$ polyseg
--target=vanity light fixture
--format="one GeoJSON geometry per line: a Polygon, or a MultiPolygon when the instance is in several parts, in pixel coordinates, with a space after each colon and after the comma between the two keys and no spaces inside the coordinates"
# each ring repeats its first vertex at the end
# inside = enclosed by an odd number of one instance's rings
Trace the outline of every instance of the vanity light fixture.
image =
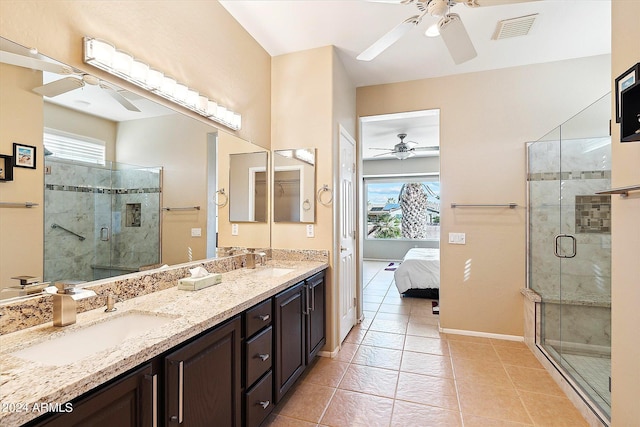
{"type": "Polygon", "coordinates": [[[239,130],[241,126],[241,115],[226,108],[195,90],[190,88],[139,60],[127,53],[116,49],[111,43],[96,38],[84,37],[84,62],[125,80],[139,87],[151,92],[209,119],[234,130],[239,130]]]}

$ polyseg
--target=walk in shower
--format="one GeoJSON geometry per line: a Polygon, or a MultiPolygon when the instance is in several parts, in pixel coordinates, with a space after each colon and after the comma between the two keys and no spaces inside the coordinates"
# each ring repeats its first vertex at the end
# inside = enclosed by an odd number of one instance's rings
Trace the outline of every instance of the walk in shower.
{"type": "Polygon", "coordinates": [[[45,162],[44,221],[44,281],[89,281],[129,273],[160,262],[160,240],[161,168],[147,168],[111,162],[103,166],[72,162],[46,157],[45,162]]]}
{"type": "Polygon", "coordinates": [[[528,176],[528,286],[541,296],[539,324],[536,332],[537,344],[565,376],[569,378],[601,416],[610,417],[611,328],[611,196],[596,194],[610,188],[611,168],[611,141],[609,130],[611,103],[610,95],[606,95],[590,106],[536,142],[527,145],[528,176]]]}

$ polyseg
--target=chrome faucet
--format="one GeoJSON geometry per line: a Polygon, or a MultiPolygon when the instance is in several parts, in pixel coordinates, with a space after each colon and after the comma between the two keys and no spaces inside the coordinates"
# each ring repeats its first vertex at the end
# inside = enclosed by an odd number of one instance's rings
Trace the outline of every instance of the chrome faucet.
{"type": "Polygon", "coordinates": [[[93,290],[85,289],[77,289],[75,284],[63,282],[58,282],[54,284],[58,291],[53,294],[53,326],[66,326],[76,323],[77,306],[76,301],[97,295],[93,290]]]}
{"type": "Polygon", "coordinates": [[[256,267],[256,257],[260,257],[260,263],[263,267],[265,265],[266,255],[266,253],[262,252],[255,253],[255,249],[251,248],[247,248],[246,259],[246,268],[253,269],[256,267]]]}

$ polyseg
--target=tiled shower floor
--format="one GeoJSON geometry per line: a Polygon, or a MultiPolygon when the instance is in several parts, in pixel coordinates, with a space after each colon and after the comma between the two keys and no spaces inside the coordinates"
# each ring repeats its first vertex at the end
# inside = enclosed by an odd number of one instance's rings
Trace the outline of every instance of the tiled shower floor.
{"type": "Polygon", "coordinates": [[[585,421],[524,343],[439,333],[439,317],[432,314],[431,300],[400,297],[393,283],[393,272],[384,270],[388,263],[364,262],[364,290],[365,320],[351,331],[335,359],[318,358],[265,423],[269,426],[367,426],[399,426],[403,427],[460,426],[470,427],[483,426],[587,426],[585,421]]]}

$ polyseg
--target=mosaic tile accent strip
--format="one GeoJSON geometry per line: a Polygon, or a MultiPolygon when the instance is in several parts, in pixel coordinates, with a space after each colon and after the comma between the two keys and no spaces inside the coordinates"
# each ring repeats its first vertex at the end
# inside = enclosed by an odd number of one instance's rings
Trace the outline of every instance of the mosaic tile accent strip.
{"type": "Polygon", "coordinates": [[[549,172],[529,173],[527,179],[529,181],[542,181],[565,180],[575,180],[598,179],[611,179],[611,170],[594,170],[592,171],[576,171],[554,172],[549,172]]]}
{"type": "Polygon", "coordinates": [[[108,194],[134,194],[157,193],[161,192],[161,188],[137,188],[133,189],[115,188],[90,187],[88,186],[60,185],[56,184],[45,184],[45,190],[57,191],[80,192],[85,193],[108,194]]]}
{"type": "Polygon", "coordinates": [[[611,230],[611,195],[606,195],[596,196],[591,195],[587,196],[575,196],[575,221],[577,233],[601,233],[610,234],[611,230]]]}

